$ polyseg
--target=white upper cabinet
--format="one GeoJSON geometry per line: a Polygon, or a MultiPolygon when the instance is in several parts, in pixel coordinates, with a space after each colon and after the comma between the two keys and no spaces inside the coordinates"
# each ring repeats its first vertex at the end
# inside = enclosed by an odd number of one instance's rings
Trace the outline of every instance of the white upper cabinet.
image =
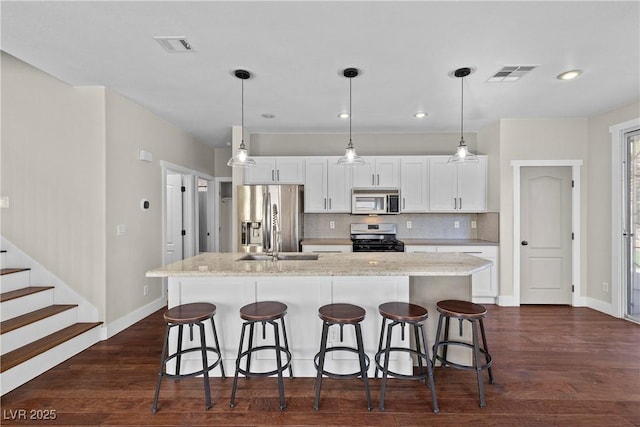
{"type": "Polygon", "coordinates": [[[429,191],[429,177],[428,173],[429,167],[429,158],[426,156],[409,156],[401,159],[400,167],[401,177],[400,181],[401,185],[400,189],[401,203],[401,213],[423,213],[428,211],[429,207],[429,201],[428,197],[429,191]]]}
{"type": "Polygon", "coordinates": [[[303,157],[253,157],[256,163],[256,167],[250,167],[245,169],[245,184],[304,184],[304,166],[305,162],[303,157]]]}
{"type": "Polygon", "coordinates": [[[429,211],[446,212],[479,212],[486,211],[487,169],[487,156],[480,155],[477,163],[447,164],[449,156],[429,156],[429,211]]]}
{"type": "Polygon", "coordinates": [[[305,205],[304,212],[309,213],[341,212],[348,213],[351,209],[351,168],[337,165],[338,157],[314,157],[306,159],[305,172],[305,205]]]}
{"type": "Polygon", "coordinates": [[[386,156],[382,157],[364,157],[365,164],[352,167],[353,187],[356,188],[398,188],[400,184],[400,157],[393,157],[386,156]]]}

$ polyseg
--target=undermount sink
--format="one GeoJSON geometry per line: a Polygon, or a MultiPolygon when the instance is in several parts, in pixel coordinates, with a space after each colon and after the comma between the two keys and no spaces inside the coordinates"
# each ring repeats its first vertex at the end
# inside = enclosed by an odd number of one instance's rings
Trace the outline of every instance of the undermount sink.
{"type": "MultiPolygon", "coordinates": [[[[304,253],[281,253],[276,256],[276,260],[283,260],[281,261],[290,260],[298,261],[303,260],[318,260],[318,254],[304,253]]],[[[273,260],[273,256],[266,254],[246,254],[236,261],[268,261],[273,260]]]]}

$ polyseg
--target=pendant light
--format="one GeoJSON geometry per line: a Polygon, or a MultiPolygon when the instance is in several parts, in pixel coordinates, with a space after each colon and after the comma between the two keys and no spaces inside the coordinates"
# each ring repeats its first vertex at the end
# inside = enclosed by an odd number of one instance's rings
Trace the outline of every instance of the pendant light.
{"type": "Polygon", "coordinates": [[[464,92],[464,78],[472,73],[472,69],[468,67],[456,69],[452,75],[461,80],[461,138],[455,154],[448,159],[448,163],[459,163],[478,162],[477,156],[470,152],[464,140],[463,134],[464,92]]]}
{"type": "Polygon", "coordinates": [[[352,79],[359,75],[359,71],[355,68],[346,68],[343,72],[344,76],[349,79],[349,142],[345,151],[345,155],[339,158],[337,164],[340,166],[352,166],[363,165],[364,161],[361,157],[357,155],[352,140],[352,116],[351,112],[352,98],[352,79]]]}
{"type": "Polygon", "coordinates": [[[250,167],[256,165],[255,161],[249,156],[244,142],[244,80],[251,78],[251,72],[241,69],[234,70],[234,75],[241,80],[241,121],[242,137],[240,146],[236,154],[229,159],[227,165],[231,167],[250,167]]]}

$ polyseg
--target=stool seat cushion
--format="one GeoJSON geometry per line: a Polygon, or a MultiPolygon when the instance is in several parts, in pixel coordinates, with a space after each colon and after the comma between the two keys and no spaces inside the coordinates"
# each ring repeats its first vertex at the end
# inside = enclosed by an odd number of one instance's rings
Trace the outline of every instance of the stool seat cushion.
{"type": "Polygon", "coordinates": [[[389,319],[402,322],[420,322],[426,320],[428,317],[428,313],[427,309],[421,306],[414,304],[402,302],[388,302],[380,305],[379,310],[380,315],[389,319]]]}
{"type": "Polygon", "coordinates": [[[466,301],[456,300],[443,300],[436,303],[438,312],[451,317],[467,319],[477,319],[484,318],[487,313],[486,308],[482,305],[466,301]]]}
{"type": "Polygon", "coordinates": [[[353,324],[360,323],[365,317],[366,311],[362,308],[353,304],[340,303],[330,304],[320,307],[318,314],[321,320],[333,323],[353,324]]]}
{"type": "Polygon", "coordinates": [[[214,316],[216,312],[216,307],[214,304],[206,303],[191,303],[187,304],[179,305],[167,310],[164,314],[164,320],[169,323],[186,324],[193,323],[200,321],[205,320],[214,316]]]}
{"type": "Polygon", "coordinates": [[[245,305],[240,310],[240,315],[242,319],[250,321],[265,321],[274,320],[283,317],[287,312],[287,305],[279,302],[271,301],[263,301],[245,305]]]}

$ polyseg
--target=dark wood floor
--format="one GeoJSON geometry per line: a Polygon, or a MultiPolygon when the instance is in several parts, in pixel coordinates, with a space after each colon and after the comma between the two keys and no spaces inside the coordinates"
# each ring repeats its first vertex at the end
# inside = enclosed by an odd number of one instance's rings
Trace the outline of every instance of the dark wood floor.
{"type": "MultiPolygon", "coordinates": [[[[534,426],[640,426],[640,326],[587,309],[562,306],[524,306],[519,308],[488,306],[487,336],[494,359],[495,385],[486,385],[487,408],[479,408],[474,373],[449,369],[436,369],[436,386],[441,412],[433,415],[428,387],[415,381],[392,380],[388,388],[385,412],[366,412],[362,384],[357,380],[324,380],[320,412],[313,412],[313,378],[298,378],[285,381],[288,408],[283,412],[278,409],[277,387],[274,378],[256,378],[241,380],[235,409],[228,407],[232,380],[211,379],[214,407],[205,411],[201,379],[197,378],[178,382],[164,381],[160,398],[159,412],[153,416],[150,411],[156,379],[163,332],[161,312],[156,313],[110,339],[96,345],[1,398],[2,412],[1,424],[62,425],[239,425],[346,425],[399,426],[420,425],[457,426],[467,422],[475,425],[534,426]],[[21,409],[30,417],[55,412],[56,420],[20,420],[21,409]]],[[[377,405],[379,380],[372,380],[373,398],[377,405]]]]}

